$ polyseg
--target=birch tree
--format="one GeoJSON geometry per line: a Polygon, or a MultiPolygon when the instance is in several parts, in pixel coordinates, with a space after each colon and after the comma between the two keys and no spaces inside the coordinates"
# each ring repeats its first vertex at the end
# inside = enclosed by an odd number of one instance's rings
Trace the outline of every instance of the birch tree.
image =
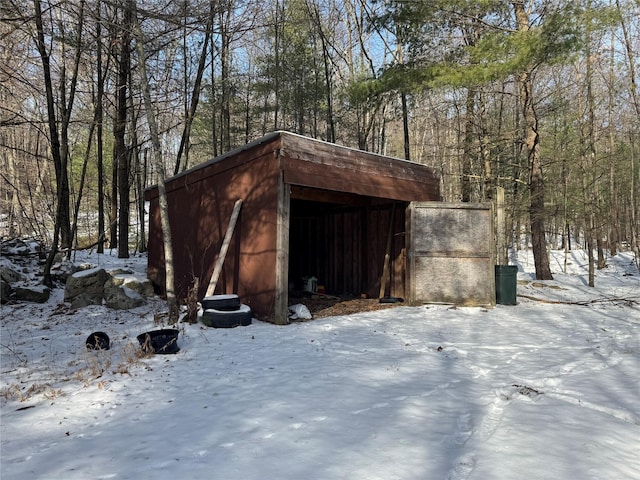
{"type": "Polygon", "coordinates": [[[151,96],[151,90],[146,66],[147,58],[145,50],[145,37],[140,27],[138,17],[136,0],[129,0],[132,14],[132,21],[131,25],[138,57],[142,91],[144,102],[146,119],[148,124],[153,150],[153,164],[158,180],[159,202],[165,261],[165,286],[169,315],[169,324],[178,322],[179,308],[175,290],[175,279],[173,255],[173,245],[165,180],[166,176],[163,155],[154,108],[151,96]]]}

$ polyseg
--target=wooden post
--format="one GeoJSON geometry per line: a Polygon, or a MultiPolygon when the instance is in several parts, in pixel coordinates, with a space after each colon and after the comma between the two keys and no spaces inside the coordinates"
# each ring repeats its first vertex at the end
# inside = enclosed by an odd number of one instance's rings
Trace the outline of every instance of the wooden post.
{"type": "Polygon", "coordinates": [[[278,184],[277,226],[276,255],[275,290],[275,306],[274,324],[285,325],[289,323],[288,312],[288,278],[289,256],[289,236],[290,214],[290,188],[289,184],[285,183],[282,173],[280,173],[278,184]]]}
{"type": "Polygon", "coordinates": [[[214,294],[215,290],[225,259],[235,226],[239,215],[243,200],[239,199],[235,203],[227,230],[220,250],[208,288],[206,292],[206,296],[210,296],[214,294]]]}
{"type": "Polygon", "coordinates": [[[394,203],[391,211],[390,222],[386,246],[383,270],[381,278],[380,287],[379,298],[383,298],[385,295],[387,283],[387,279],[389,278],[390,258],[391,244],[393,237],[394,216],[395,210],[395,203],[394,203]]]}

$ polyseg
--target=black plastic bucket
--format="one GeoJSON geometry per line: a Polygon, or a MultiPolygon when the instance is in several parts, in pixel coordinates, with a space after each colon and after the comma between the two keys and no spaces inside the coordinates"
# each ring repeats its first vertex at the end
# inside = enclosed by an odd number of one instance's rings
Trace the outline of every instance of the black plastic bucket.
{"type": "Polygon", "coordinates": [[[179,330],[175,329],[162,329],[144,333],[137,336],[139,342],[142,350],[146,353],[165,354],[172,354],[176,353],[180,350],[177,343],[179,330]]]}

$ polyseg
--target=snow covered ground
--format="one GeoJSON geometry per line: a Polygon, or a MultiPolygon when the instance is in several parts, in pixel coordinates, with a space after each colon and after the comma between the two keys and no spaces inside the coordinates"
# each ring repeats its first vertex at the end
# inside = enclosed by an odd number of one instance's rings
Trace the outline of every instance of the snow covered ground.
{"type": "MultiPolygon", "coordinates": [[[[23,479],[324,479],[401,480],[524,479],[640,479],[640,276],[628,254],[619,254],[596,276],[596,288],[586,287],[586,259],[583,252],[572,252],[568,274],[562,274],[562,252],[551,252],[555,281],[533,281],[533,261],[524,251],[518,255],[518,305],[488,309],[435,306],[405,307],[279,326],[256,321],[248,327],[213,329],[199,325],[180,325],[179,354],[137,358],[137,335],[155,328],[153,316],[164,308],[160,300],[126,313],[95,306],[71,313],[62,302],[62,290],[55,291],[46,305],[24,304],[2,306],[0,328],[0,476],[2,480],[23,479]],[[91,331],[107,331],[113,345],[110,351],[86,352],[85,340],[91,331]]],[[[145,257],[120,260],[108,254],[83,260],[110,267],[124,264],[143,273],[145,257]]]]}

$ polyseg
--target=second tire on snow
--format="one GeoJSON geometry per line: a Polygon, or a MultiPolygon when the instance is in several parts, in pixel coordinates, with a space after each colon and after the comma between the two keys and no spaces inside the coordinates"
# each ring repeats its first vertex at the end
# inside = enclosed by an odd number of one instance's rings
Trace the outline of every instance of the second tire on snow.
{"type": "Polygon", "coordinates": [[[204,325],[215,328],[233,328],[239,326],[247,326],[251,324],[252,320],[252,309],[247,305],[241,304],[237,310],[231,310],[207,309],[203,311],[201,320],[204,325]]]}

